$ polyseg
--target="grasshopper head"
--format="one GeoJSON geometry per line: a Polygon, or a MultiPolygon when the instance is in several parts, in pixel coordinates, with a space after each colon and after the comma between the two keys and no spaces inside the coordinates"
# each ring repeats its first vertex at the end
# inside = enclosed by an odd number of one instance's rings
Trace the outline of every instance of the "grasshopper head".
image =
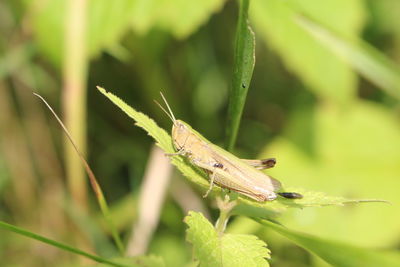
{"type": "Polygon", "coordinates": [[[184,122],[176,119],[170,107],[163,94],[160,92],[161,96],[164,101],[166,105],[167,109],[163,108],[162,105],[155,101],[159,106],[167,115],[171,120],[173,122],[172,133],[173,144],[176,150],[180,151],[184,148],[186,143],[190,136],[192,130],[190,126],[184,122]]]}
{"type": "Polygon", "coordinates": [[[175,120],[172,129],[172,134],[173,144],[175,148],[179,151],[183,148],[184,148],[186,142],[191,134],[191,128],[184,122],[180,120],[175,120]]]}

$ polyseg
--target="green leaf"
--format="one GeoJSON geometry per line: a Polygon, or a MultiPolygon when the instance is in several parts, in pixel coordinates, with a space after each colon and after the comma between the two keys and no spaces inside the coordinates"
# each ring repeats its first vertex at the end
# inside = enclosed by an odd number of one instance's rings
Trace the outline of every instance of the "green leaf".
{"type": "MultiPolygon", "coordinates": [[[[106,0],[98,0],[94,1],[88,1],[87,16],[87,48],[91,57],[98,55],[104,49],[113,47],[127,31],[130,27],[133,11],[135,7],[135,1],[127,0],[110,1],[106,0]]],[[[54,0],[52,1],[47,1],[41,4],[39,9],[36,7],[27,7],[38,11],[32,16],[33,30],[40,49],[50,60],[60,67],[63,60],[64,49],[65,23],[72,23],[64,20],[66,19],[67,1],[63,0],[54,0]]],[[[34,2],[29,2],[33,5],[38,5],[34,2]]]]}
{"type": "MultiPolygon", "coordinates": [[[[56,0],[52,1],[48,1],[42,5],[36,14],[32,18],[32,29],[35,36],[38,47],[41,51],[51,62],[60,67],[62,62],[62,56],[65,49],[64,44],[64,25],[66,5],[65,0],[56,0]]],[[[36,3],[33,1],[28,1],[28,3],[33,6],[27,6],[27,10],[34,10],[36,3]]]]}
{"type": "Polygon", "coordinates": [[[376,250],[358,247],[344,243],[335,241],[327,240],[310,235],[291,230],[275,223],[269,221],[256,219],[256,221],[281,234],[297,244],[315,254],[334,266],[347,267],[357,267],[361,266],[366,267],[373,267],[378,266],[387,267],[398,266],[400,259],[400,254],[393,251],[389,252],[377,251],[376,250]]]}
{"type": "Polygon", "coordinates": [[[135,9],[132,15],[133,28],[137,32],[142,34],[148,32],[153,27],[159,27],[172,33],[176,37],[181,39],[185,38],[195,31],[214,13],[219,11],[223,6],[226,0],[205,0],[199,1],[194,4],[190,1],[182,0],[159,1],[153,0],[138,0],[136,3],[135,9]]]}
{"type": "Polygon", "coordinates": [[[323,1],[315,0],[289,0],[285,1],[279,0],[253,0],[250,10],[250,17],[257,35],[264,39],[268,47],[276,51],[281,57],[285,65],[299,77],[309,88],[326,101],[344,104],[350,102],[356,97],[357,79],[355,75],[347,64],[309,35],[309,33],[297,24],[293,18],[299,14],[305,14],[347,36],[359,35],[362,29],[364,18],[363,0],[327,0],[323,1]]]}
{"type": "Polygon", "coordinates": [[[300,193],[304,197],[300,199],[287,199],[279,196],[278,199],[270,202],[256,202],[252,200],[243,198],[239,198],[238,204],[232,212],[233,214],[244,215],[252,217],[268,218],[275,217],[290,208],[297,208],[301,209],[309,207],[338,206],[368,202],[385,202],[387,201],[376,199],[350,199],[342,197],[329,196],[324,193],[320,192],[307,191],[299,188],[285,188],[283,191],[300,193]]]}
{"type": "Polygon", "coordinates": [[[326,192],[329,194],[354,198],[363,198],[367,197],[387,200],[395,205],[370,204],[353,207],[349,206],[340,208],[308,209],[285,214],[280,220],[289,227],[327,237],[369,246],[386,246],[393,243],[398,239],[392,234],[399,231],[400,209],[399,183],[400,163],[400,130],[398,119],[392,111],[377,104],[365,101],[358,101],[344,111],[336,107],[323,105],[316,108],[310,126],[314,150],[312,154],[308,154],[290,139],[284,138],[277,138],[265,148],[259,158],[272,155],[277,157],[279,163],[268,173],[285,184],[326,192]]]}
{"type": "Polygon", "coordinates": [[[223,266],[237,267],[250,266],[258,267],[265,266],[269,266],[268,262],[265,260],[270,258],[270,251],[266,248],[266,244],[253,235],[233,234],[225,234],[219,235],[215,230],[213,226],[201,213],[189,212],[189,215],[185,217],[185,222],[189,227],[187,230],[187,240],[193,244],[194,248],[194,254],[200,262],[200,266],[216,266],[214,267],[223,266]]]}
{"type": "Polygon", "coordinates": [[[75,254],[80,255],[93,260],[101,263],[105,263],[112,266],[116,266],[125,267],[131,265],[127,265],[115,262],[112,260],[106,259],[99,256],[88,253],[63,243],[50,239],[13,225],[0,221],[0,228],[2,228],[27,237],[50,245],[58,248],[75,254]]]}
{"type": "MultiPolygon", "coordinates": [[[[131,29],[143,34],[148,32],[152,27],[161,27],[170,32],[179,38],[185,38],[196,30],[215,12],[219,11],[226,0],[204,0],[194,4],[190,1],[182,0],[165,1],[157,0],[120,0],[116,1],[102,0],[88,1],[87,16],[87,48],[91,57],[97,56],[102,51],[106,49],[113,51],[121,51],[118,44],[121,38],[131,29]]],[[[28,10],[37,10],[32,17],[33,30],[40,49],[50,60],[58,66],[61,66],[64,49],[65,23],[71,23],[65,20],[67,0],[54,0],[41,3],[38,9],[36,1],[28,1],[32,6],[25,7],[28,10]]]]}
{"type": "Polygon", "coordinates": [[[393,62],[382,53],[367,43],[359,39],[351,38],[347,38],[328,29],[320,25],[305,17],[298,17],[297,22],[314,37],[324,45],[351,65],[357,71],[376,85],[394,97],[400,100],[400,67],[393,62]]]}
{"type": "MultiPolygon", "coordinates": [[[[167,153],[175,153],[172,143],[171,138],[165,130],[161,128],[150,118],[144,114],[135,110],[118,97],[100,87],[97,87],[99,91],[103,94],[108,98],[131,118],[136,121],[136,125],[142,128],[156,141],[156,145],[163,149],[167,153]]],[[[171,163],[175,165],[187,178],[193,182],[206,188],[208,187],[207,178],[205,174],[186,162],[182,157],[171,157],[171,163]]]]}
{"type": "MultiPolygon", "coordinates": [[[[338,197],[327,197],[323,193],[309,192],[302,190],[289,188],[285,191],[294,191],[300,193],[304,196],[302,199],[291,200],[279,197],[277,200],[263,203],[255,201],[239,195],[235,193],[230,193],[234,197],[238,197],[238,204],[233,211],[237,214],[244,214],[250,216],[266,218],[277,215],[285,211],[289,208],[299,208],[320,206],[333,205],[342,205],[367,201],[377,201],[375,200],[355,200],[338,197]]],[[[174,153],[175,151],[172,144],[171,137],[151,119],[142,113],[136,111],[119,98],[108,92],[104,88],[98,87],[99,91],[102,93],[129,116],[136,121],[136,125],[142,128],[151,136],[156,140],[156,144],[167,153],[174,153]]],[[[206,174],[192,165],[182,157],[171,157],[171,162],[192,182],[204,188],[209,188],[208,178],[206,174]]],[[[218,186],[214,186],[213,192],[220,194],[222,189],[218,186]]]]}
{"type": "Polygon", "coordinates": [[[248,90],[253,72],[255,63],[255,36],[248,22],[248,18],[249,0],[241,0],[240,5],[239,16],[236,35],[234,65],[234,70],[230,96],[228,115],[227,132],[227,146],[229,151],[232,151],[235,143],[239,127],[242,113],[247,95],[248,90]]]}

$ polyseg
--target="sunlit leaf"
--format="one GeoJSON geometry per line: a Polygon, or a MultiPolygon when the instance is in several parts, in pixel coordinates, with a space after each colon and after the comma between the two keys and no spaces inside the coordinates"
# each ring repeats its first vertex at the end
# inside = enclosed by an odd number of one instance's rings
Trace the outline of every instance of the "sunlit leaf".
{"type": "Polygon", "coordinates": [[[299,14],[306,14],[316,20],[324,23],[339,32],[347,36],[359,35],[363,22],[364,15],[363,0],[328,0],[324,1],[314,0],[291,0],[287,1],[275,0],[264,1],[256,0],[251,3],[250,15],[256,31],[256,35],[264,39],[267,45],[279,54],[287,67],[292,71],[312,90],[326,101],[341,103],[348,103],[353,100],[356,95],[357,80],[355,75],[347,64],[313,38],[293,20],[299,14]]]}
{"type": "Polygon", "coordinates": [[[308,250],[334,266],[347,267],[360,267],[358,266],[371,267],[379,266],[386,267],[392,267],[397,266],[400,261],[400,253],[378,251],[371,249],[353,246],[345,243],[328,240],[323,239],[315,236],[294,231],[272,222],[264,220],[256,220],[267,227],[276,231],[294,242],[300,246],[308,250]]]}
{"type": "MultiPolygon", "coordinates": [[[[198,2],[196,5],[189,1],[182,0],[166,1],[156,0],[152,1],[146,0],[137,0],[139,1],[125,0],[112,1],[104,0],[98,0],[94,1],[88,1],[87,16],[87,48],[91,57],[98,55],[101,51],[106,50],[115,51],[122,36],[132,29],[140,33],[146,33],[154,27],[159,27],[164,29],[179,38],[185,38],[196,30],[201,25],[206,22],[211,15],[221,9],[226,0],[206,0],[198,2]]],[[[54,63],[59,67],[63,59],[65,30],[65,23],[71,23],[66,20],[67,1],[63,0],[53,0],[41,2],[31,1],[29,8],[36,11],[32,16],[34,32],[41,51],[54,63]]]]}
{"type": "Polygon", "coordinates": [[[265,243],[253,235],[235,234],[218,234],[213,226],[201,213],[189,212],[189,216],[185,217],[185,222],[189,227],[187,230],[187,240],[193,244],[195,257],[200,261],[200,266],[213,266],[218,267],[229,266],[234,267],[255,266],[253,267],[270,266],[266,260],[266,259],[270,258],[270,252],[265,243]]]}
{"type": "Polygon", "coordinates": [[[353,39],[343,37],[304,17],[298,17],[296,20],[300,25],[314,36],[318,40],[344,60],[348,62],[351,66],[365,77],[385,91],[400,100],[400,67],[390,60],[382,53],[365,42],[361,40],[353,38],[353,39]]]}
{"type": "Polygon", "coordinates": [[[185,38],[197,29],[201,25],[206,22],[210,15],[220,10],[223,6],[226,0],[205,0],[194,3],[184,0],[173,0],[169,1],[155,0],[137,0],[134,12],[132,15],[134,30],[140,33],[145,33],[153,27],[159,27],[168,31],[178,38],[185,38]]]}
{"type": "Polygon", "coordinates": [[[310,156],[288,139],[279,138],[266,148],[260,157],[274,155],[278,160],[278,164],[268,172],[286,184],[308,188],[350,198],[375,198],[389,200],[393,205],[372,204],[349,207],[318,209],[308,209],[296,212],[285,220],[281,220],[290,227],[332,238],[339,239],[364,245],[385,245],[398,239],[392,234],[399,232],[400,208],[399,204],[398,182],[400,170],[400,129],[397,118],[390,114],[389,110],[369,102],[356,102],[352,107],[342,111],[331,106],[321,106],[316,109],[315,116],[312,120],[312,128],[314,153],[310,156]],[[337,220],[344,223],[330,223],[337,220]]]}

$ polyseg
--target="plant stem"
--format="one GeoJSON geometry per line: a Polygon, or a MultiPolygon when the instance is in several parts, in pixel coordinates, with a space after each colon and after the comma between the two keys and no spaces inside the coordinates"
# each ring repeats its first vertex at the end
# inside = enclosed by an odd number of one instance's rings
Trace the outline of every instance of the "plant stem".
{"type": "MultiPolygon", "coordinates": [[[[68,1],[67,10],[65,38],[65,48],[63,62],[63,92],[62,99],[64,122],[81,151],[85,156],[86,148],[86,85],[88,66],[88,59],[86,46],[86,40],[87,0],[72,0],[68,1]]],[[[82,208],[87,209],[87,183],[85,177],[84,170],[73,148],[66,139],[64,144],[66,172],[69,189],[75,203],[82,208]]]]}
{"type": "Polygon", "coordinates": [[[220,214],[215,226],[216,230],[220,236],[224,233],[228,221],[231,215],[231,213],[232,209],[236,206],[237,202],[235,201],[230,201],[229,195],[225,195],[225,199],[223,201],[219,196],[217,199],[217,205],[220,210],[220,214]]]}
{"type": "Polygon", "coordinates": [[[239,13],[235,43],[234,62],[234,66],[232,82],[230,93],[228,112],[228,116],[226,146],[229,151],[232,151],[236,140],[242,114],[255,63],[255,39],[254,34],[249,25],[248,18],[249,0],[240,0],[239,13]]]}

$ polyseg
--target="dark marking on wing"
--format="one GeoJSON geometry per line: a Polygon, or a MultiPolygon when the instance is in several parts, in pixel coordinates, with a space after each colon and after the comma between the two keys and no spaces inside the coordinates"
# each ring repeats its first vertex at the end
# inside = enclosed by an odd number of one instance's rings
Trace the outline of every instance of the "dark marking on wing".
{"type": "Polygon", "coordinates": [[[271,159],[267,159],[262,161],[263,165],[265,165],[270,168],[274,167],[276,164],[276,159],[274,158],[269,158],[271,159]]]}
{"type": "Polygon", "coordinates": [[[277,194],[285,198],[290,199],[299,199],[303,198],[303,195],[300,194],[295,192],[278,192],[277,194]]]}

